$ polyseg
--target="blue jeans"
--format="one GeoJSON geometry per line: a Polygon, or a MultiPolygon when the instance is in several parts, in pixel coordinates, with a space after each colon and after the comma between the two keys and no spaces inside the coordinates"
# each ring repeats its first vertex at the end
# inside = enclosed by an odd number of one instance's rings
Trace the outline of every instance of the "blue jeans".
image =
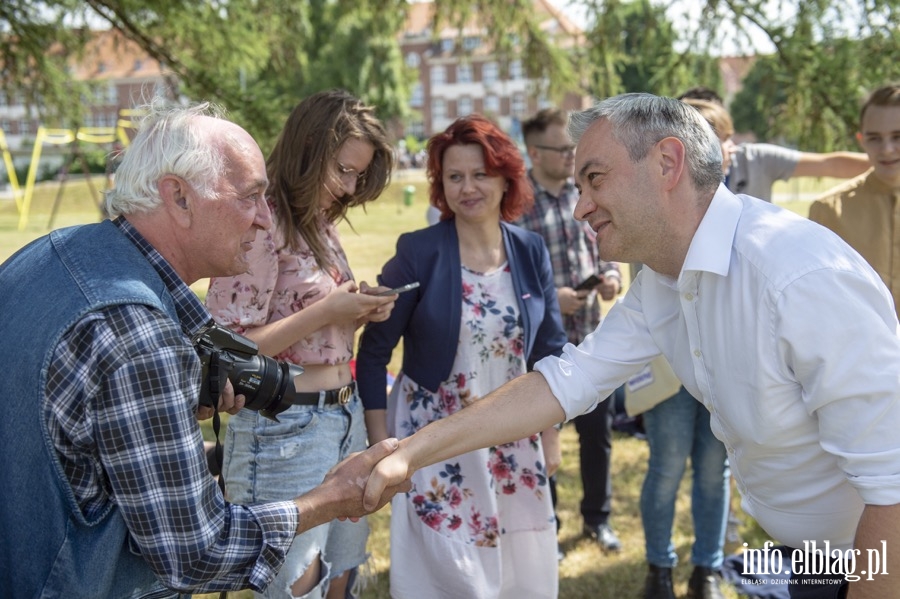
{"type": "MultiPolygon", "coordinates": [[[[333,404],[325,405],[323,394],[319,406],[293,406],[278,415],[279,422],[268,420],[257,412],[245,409],[230,418],[226,435],[223,469],[228,500],[240,504],[287,500],[302,495],[321,483],[329,469],[353,452],[366,449],[366,435],[363,410],[359,396],[355,394],[346,405],[333,404]]],[[[287,599],[291,597],[290,586],[319,555],[322,566],[320,583],[303,599],[321,599],[325,595],[330,579],[351,570],[349,590],[354,586],[357,567],[366,561],[367,524],[364,517],[358,522],[333,520],[296,536],[279,573],[263,594],[254,594],[256,598],[287,599]]]]}
{"type": "Polygon", "coordinates": [[[677,555],[671,538],[677,492],[686,467],[687,458],[691,459],[693,474],[691,505],[695,538],[692,548],[691,561],[694,565],[718,569],[723,563],[723,549],[730,497],[730,474],[725,446],[711,433],[709,411],[682,387],[677,393],[643,414],[643,421],[650,450],[648,469],[643,483],[640,505],[646,544],[646,557],[649,564],[660,567],[674,567],[677,563],[677,555]]]}

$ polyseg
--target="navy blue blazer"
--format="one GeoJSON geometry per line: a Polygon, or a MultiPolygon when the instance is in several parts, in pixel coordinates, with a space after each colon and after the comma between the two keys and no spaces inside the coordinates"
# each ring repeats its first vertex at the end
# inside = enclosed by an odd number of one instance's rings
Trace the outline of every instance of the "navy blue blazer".
{"type": "MultiPolygon", "coordinates": [[[[362,401],[366,409],[384,409],[386,405],[386,370],[394,348],[403,337],[402,371],[428,390],[435,392],[441,383],[449,377],[458,344],[462,307],[462,281],[459,242],[454,220],[450,219],[421,230],[401,235],[397,242],[395,256],[385,264],[378,278],[379,284],[394,288],[417,280],[421,287],[399,295],[389,319],[383,322],[368,323],[361,337],[356,364],[356,375],[362,401]]],[[[501,223],[506,252],[524,331],[525,352],[528,368],[547,355],[559,355],[567,339],[562,324],[548,251],[541,236],[514,225],[501,223]]]]}

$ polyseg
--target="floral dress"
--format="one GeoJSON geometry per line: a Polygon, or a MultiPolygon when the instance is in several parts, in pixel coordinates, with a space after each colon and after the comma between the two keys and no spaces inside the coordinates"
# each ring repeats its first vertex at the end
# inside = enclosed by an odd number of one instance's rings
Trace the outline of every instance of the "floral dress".
{"type": "MultiPolygon", "coordinates": [[[[510,444],[474,451],[417,471],[413,477],[411,491],[393,498],[391,524],[391,595],[396,599],[429,597],[466,598],[550,598],[557,596],[556,530],[540,438],[536,435],[510,444]]],[[[450,377],[433,394],[408,377],[401,375],[391,392],[388,403],[388,419],[391,434],[404,438],[431,422],[461,410],[526,370],[522,328],[509,266],[484,275],[462,268],[463,306],[458,348],[450,377]]]]}

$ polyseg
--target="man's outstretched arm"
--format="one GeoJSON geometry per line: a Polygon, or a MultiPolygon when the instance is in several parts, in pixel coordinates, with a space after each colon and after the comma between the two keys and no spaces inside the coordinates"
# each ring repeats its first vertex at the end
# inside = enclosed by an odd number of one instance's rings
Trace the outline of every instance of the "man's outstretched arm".
{"type": "Polygon", "coordinates": [[[475,403],[455,414],[427,425],[411,436],[401,441],[399,448],[384,459],[373,469],[365,491],[365,506],[367,510],[375,509],[385,490],[393,488],[409,479],[417,469],[473,450],[514,441],[527,437],[565,420],[565,414],[542,374],[533,372],[514,379],[475,403]]]}

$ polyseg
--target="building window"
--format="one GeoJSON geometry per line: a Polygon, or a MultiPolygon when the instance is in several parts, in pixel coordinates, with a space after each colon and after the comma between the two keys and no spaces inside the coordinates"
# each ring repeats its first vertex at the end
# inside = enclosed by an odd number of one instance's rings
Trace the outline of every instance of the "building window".
{"type": "Polygon", "coordinates": [[[498,96],[494,94],[490,94],[484,97],[484,108],[486,112],[499,113],[500,107],[500,101],[498,96]]]}
{"type": "Polygon", "coordinates": [[[475,49],[480,46],[482,40],[478,37],[473,36],[469,36],[464,39],[463,46],[465,50],[470,51],[475,49]]]}
{"type": "Polygon", "coordinates": [[[441,53],[451,53],[455,47],[455,43],[453,38],[447,38],[441,40],[441,53]]]}
{"type": "Polygon", "coordinates": [[[435,65],[430,68],[430,76],[431,86],[435,87],[443,85],[446,83],[446,69],[444,65],[435,65]]]}
{"type": "Polygon", "coordinates": [[[107,82],[105,85],[101,84],[95,89],[94,98],[95,103],[100,104],[105,104],[116,105],[118,102],[118,89],[114,82],[107,82]]]}
{"type": "Polygon", "coordinates": [[[407,66],[411,68],[419,68],[421,61],[420,55],[415,52],[409,52],[406,56],[405,61],[407,66]]]}
{"type": "Polygon", "coordinates": [[[466,116],[474,112],[473,105],[473,101],[471,97],[463,96],[458,99],[457,104],[457,116],[460,117],[466,116]]]}
{"type": "Polygon", "coordinates": [[[457,65],[457,83],[470,83],[474,80],[473,73],[473,66],[469,63],[461,63],[457,65]]]}
{"type": "Polygon", "coordinates": [[[424,103],[424,92],[423,87],[421,83],[417,83],[413,86],[410,101],[410,105],[414,107],[421,107],[424,103]]]}
{"type": "Polygon", "coordinates": [[[422,139],[424,136],[424,123],[420,121],[412,121],[406,129],[406,133],[418,139],[422,139]]]}
{"type": "Polygon", "coordinates": [[[511,109],[514,116],[521,117],[525,116],[527,109],[527,101],[525,95],[522,93],[515,93],[512,97],[512,105],[511,109]]]}
{"type": "Polygon", "coordinates": [[[482,79],[483,83],[487,84],[491,84],[496,82],[498,78],[498,64],[494,61],[484,62],[482,69],[482,79]]]}
{"type": "Polygon", "coordinates": [[[442,119],[446,118],[447,114],[446,105],[446,101],[442,98],[436,98],[432,100],[432,119],[442,119]]]}
{"type": "Polygon", "coordinates": [[[524,71],[521,60],[513,60],[509,66],[509,72],[511,80],[519,80],[524,79],[524,71]]]}

